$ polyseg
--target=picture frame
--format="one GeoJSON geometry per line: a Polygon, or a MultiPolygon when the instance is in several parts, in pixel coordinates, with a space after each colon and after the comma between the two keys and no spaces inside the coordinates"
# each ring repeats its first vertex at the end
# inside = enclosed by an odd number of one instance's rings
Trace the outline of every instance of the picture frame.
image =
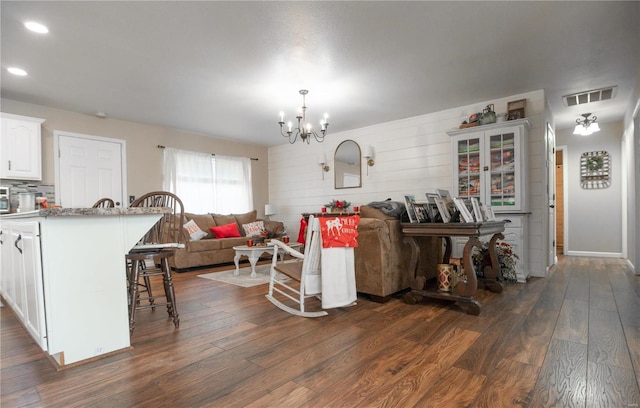
{"type": "Polygon", "coordinates": [[[417,215],[415,209],[415,196],[413,195],[405,194],[403,196],[406,209],[409,220],[412,223],[417,223],[418,221],[417,215]]]}
{"type": "Polygon", "coordinates": [[[451,215],[447,207],[447,205],[445,199],[441,197],[437,197],[435,201],[438,211],[439,214],[442,219],[443,223],[449,223],[451,219],[451,215]]]}
{"type": "Polygon", "coordinates": [[[426,202],[431,204],[435,204],[435,199],[441,197],[436,193],[425,193],[426,201],[426,202]]]}
{"type": "Polygon", "coordinates": [[[469,210],[466,206],[464,202],[461,198],[453,198],[453,203],[456,209],[459,211],[463,221],[466,223],[472,223],[475,221],[474,220],[473,216],[469,210]]]}
{"type": "Polygon", "coordinates": [[[484,216],[483,216],[479,200],[475,197],[471,197],[471,202],[475,219],[478,222],[483,222],[484,220],[484,216]]]}
{"type": "Polygon", "coordinates": [[[426,200],[425,208],[430,218],[431,222],[439,222],[440,220],[439,212],[435,200],[438,198],[440,198],[438,194],[434,193],[425,193],[426,200]]]}
{"type": "Polygon", "coordinates": [[[507,120],[514,120],[519,119],[526,118],[525,110],[526,106],[526,99],[519,100],[508,102],[507,107],[507,120]]]}
{"type": "Polygon", "coordinates": [[[414,203],[414,206],[418,222],[421,223],[426,223],[431,221],[431,215],[428,209],[428,203],[414,203]]]}
{"type": "Polygon", "coordinates": [[[581,153],[580,161],[580,177],[581,187],[584,189],[600,189],[607,188],[611,185],[610,170],[611,166],[609,153],[606,151],[593,151],[581,153]]]}
{"type": "Polygon", "coordinates": [[[436,192],[439,197],[446,199],[450,199],[452,198],[451,195],[449,191],[445,189],[436,189],[436,192]]]}
{"type": "Polygon", "coordinates": [[[496,219],[492,207],[481,203],[481,207],[484,218],[487,221],[495,221],[496,219]]]}

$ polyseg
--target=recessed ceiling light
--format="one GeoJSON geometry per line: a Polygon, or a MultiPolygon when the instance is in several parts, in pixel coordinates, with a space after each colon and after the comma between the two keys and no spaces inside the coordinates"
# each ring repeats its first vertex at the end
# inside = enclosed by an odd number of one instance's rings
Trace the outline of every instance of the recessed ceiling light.
{"type": "Polygon", "coordinates": [[[22,76],[26,76],[27,74],[28,73],[24,70],[20,68],[14,67],[9,67],[7,68],[8,72],[9,72],[15,75],[22,76]]]}
{"type": "Polygon", "coordinates": [[[49,32],[48,28],[42,24],[33,21],[29,21],[24,23],[25,27],[30,30],[37,33],[45,34],[49,32]]]}

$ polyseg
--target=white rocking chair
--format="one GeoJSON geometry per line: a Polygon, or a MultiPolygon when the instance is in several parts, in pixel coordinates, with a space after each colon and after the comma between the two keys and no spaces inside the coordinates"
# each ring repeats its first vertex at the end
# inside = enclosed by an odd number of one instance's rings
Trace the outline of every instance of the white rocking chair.
{"type": "Polygon", "coordinates": [[[327,311],[317,311],[313,312],[305,311],[305,299],[318,296],[321,292],[320,271],[321,239],[319,220],[310,215],[307,229],[304,254],[291,248],[278,240],[271,240],[270,244],[274,250],[270,274],[269,291],[266,298],[283,311],[302,317],[318,317],[327,315],[327,311]],[[282,251],[298,259],[303,262],[278,262],[278,251],[282,251]],[[297,309],[286,305],[274,297],[274,291],[293,301],[298,305],[297,309]],[[298,282],[299,288],[292,287],[289,281],[278,277],[278,272],[298,282]]]}

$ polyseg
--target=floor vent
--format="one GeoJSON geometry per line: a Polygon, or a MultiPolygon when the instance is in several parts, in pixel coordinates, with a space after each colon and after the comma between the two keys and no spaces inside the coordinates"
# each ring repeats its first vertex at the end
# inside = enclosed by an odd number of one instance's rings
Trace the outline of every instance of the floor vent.
{"type": "Polygon", "coordinates": [[[563,96],[563,101],[565,105],[570,107],[584,104],[594,102],[609,100],[614,98],[617,90],[617,86],[587,91],[574,94],[568,95],[563,96]]]}

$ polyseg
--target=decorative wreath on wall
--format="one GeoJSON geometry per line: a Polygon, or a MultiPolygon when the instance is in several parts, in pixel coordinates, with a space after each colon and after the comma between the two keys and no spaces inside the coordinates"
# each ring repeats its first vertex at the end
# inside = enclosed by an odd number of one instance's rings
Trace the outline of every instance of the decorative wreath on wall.
{"type": "Polygon", "coordinates": [[[586,166],[587,170],[591,171],[595,171],[599,170],[603,167],[604,161],[602,157],[600,156],[595,156],[587,158],[586,162],[586,166]]]}
{"type": "Polygon", "coordinates": [[[608,152],[604,151],[583,152],[580,160],[581,172],[581,187],[585,189],[598,189],[610,187],[610,161],[608,152]]]}

